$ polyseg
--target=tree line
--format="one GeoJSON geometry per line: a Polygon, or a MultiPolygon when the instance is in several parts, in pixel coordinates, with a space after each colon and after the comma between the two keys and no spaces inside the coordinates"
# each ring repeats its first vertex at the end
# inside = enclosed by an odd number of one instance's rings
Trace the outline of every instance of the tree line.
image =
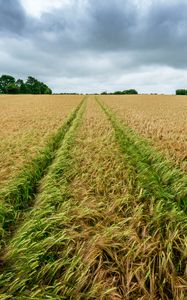
{"type": "Polygon", "coordinates": [[[176,95],[187,95],[187,90],[185,89],[180,89],[176,90],[176,95]]]}
{"type": "Polygon", "coordinates": [[[25,82],[21,79],[16,80],[13,76],[7,75],[2,75],[0,78],[0,93],[3,94],[52,94],[52,90],[45,84],[44,83],[39,81],[33,77],[31,76],[29,76],[25,82]]]}
{"type": "Polygon", "coordinates": [[[120,91],[116,91],[112,93],[107,93],[106,91],[101,93],[101,95],[129,95],[138,94],[138,92],[134,89],[127,89],[129,90],[120,91]]]}

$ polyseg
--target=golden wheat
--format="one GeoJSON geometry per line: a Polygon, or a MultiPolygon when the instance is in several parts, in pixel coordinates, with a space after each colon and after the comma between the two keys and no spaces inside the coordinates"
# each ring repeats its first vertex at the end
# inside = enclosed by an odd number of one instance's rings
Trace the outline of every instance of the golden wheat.
{"type": "Polygon", "coordinates": [[[135,96],[102,96],[102,98],[120,117],[127,124],[145,137],[150,139],[153,142],[157,149],[163,151],[169,158],[173,158],[184,170],[187,170],[187,97],[158,95],[139,95],[135,96]]]}
{"type": "MultiPolygon", "coordinates": [[[[69,127],[59,148],[55,153],[55,157],[41,181],[37,180],[37,191],[31,209],[24,212],[22,221],[19,225],[12,239],[7,241],[0,259],[2,270],[0,277],[0,291],[2,299],[69,299],[128,300],[141,299],[168,300],[172,299],[181,300],[187,299],[187,245],[186,241],[187,231],[186,198],[187,193],[186,178],[181,170],[176,168],[148,143],[121,122],[117,116],[97,96],[96,101],[91,96],[78,111],[69,127]]],[[[7,219],[11,216],[8,210],[6,215],[7,219]]]]}
{"type": "Polygon", "coordinates": [[[29,161],[39,150],[41,150],[49,136],[56,132],[59,127],[61,127],[66,117],[78,104],[81,100],[83,96],[52,96],[46,95],[44,96],[22,95],[16,96],[0,96],[0,117],[1,121],[0,134],[0,151],[1,155],[0,166],[0,183],[4,183],[8,179],[16,174],[18,170],[20,170],[25,162],[29,161]]]}

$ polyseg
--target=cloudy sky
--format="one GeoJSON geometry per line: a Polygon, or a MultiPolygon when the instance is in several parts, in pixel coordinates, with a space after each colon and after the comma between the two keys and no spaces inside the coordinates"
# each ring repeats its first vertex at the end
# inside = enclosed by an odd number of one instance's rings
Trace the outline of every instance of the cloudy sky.
{"type": "Polygon", "coordinates": [[[47,83],[56,92],[72,91],[79,92],[93,92],[121,90],[135,88],[140,92],[174,93],[176,88],[187,88],[187,0],[49,0],[0,0],[0,74],[8,74],[25,79],[29,74],[47,83]]]}

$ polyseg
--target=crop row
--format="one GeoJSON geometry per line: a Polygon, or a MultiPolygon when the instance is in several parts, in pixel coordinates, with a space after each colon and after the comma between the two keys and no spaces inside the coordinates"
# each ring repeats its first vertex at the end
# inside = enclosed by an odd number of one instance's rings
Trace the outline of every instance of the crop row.
{"type": "Polygon", "coordinates": [[[186,176],[170,162],[150,147],[150,144],[121,122],[115,114],[98,98],[90,98],[87,106],[82,104],[71,124],[59,148],[56,152],[54,160],[40,183],[33,208],[24,214],[24,219],[14,236],[9,242],[2,257],[2,273],[0,280],[1,299],[77,299],[100,299],[104,300],[123,299],[127,300],[136,299],[171,299],[184,300],[187,296],[187,276],[186,271],[187,249],[186,241],[187,231],[186,199],[187,185],[186,176]]]}
{"type": "Polygon", "coordinates": [[[55,153],[61,144],[63,140],[78,112],[82,104],[82,101],[77,108],[71,113],[69,117],[65,122],[63,126],[59,129],[55,135],[51,137],[47,144],[33,160],[24,166],[23,170],[16,176],[12,180],[8,185],[1,189],[0,194],[0,236],[1,240],[0,244],[2,248],[3,247],[8,236],[12,234],[16,227],[16,222],[20,220],[22,216],[23,210],[27,210],[32,204],[38,187],[38,183],[55,157],[55,153]]]}
{"type": "Polygon", "coordinates": [[[123,123],[134,129],[137,133],[142,135],[151,142],[154,147],[159,151],[162,151],[169,159],[173,159],[174,163],[186,171],[187,169],[187,121],[187,102],[185,97],[157,95],[139,95],[137,96],[102,96],[102,100],[118,115],[123,123]]]}
{"type": "Polygon", "coordinates": [[[36,288],[42,283],[38,281],[40,276],[44,276],[46,282],[50,279],[51,283],[54,279],[55,275],[59,270],[63,261],[58,260],[58,254],[57,250],[59,246],[61,247],[65,246],[67,239],[63,231],[63,225],[59,221],[65,221],[66,217],[67,209],[65,209],[70,199],[68,183],[72,176],[71,155],[71,150],[74,140],[74,136],[85,108],[85,101],[73,114],[69,120],[69,128],[59,148],[56,153],[54,161],[49,168],[40,185],[40,189],[35,200],[35,205],[33,209],[25,215],[25,219],[23,225],[21,225],[14,238],[10,243],[3,258],[3,274],[0,279],[2,289],[2,299],[28,299],[28,297],[36,299],[42,299],[37,297],[38,292],[36,288]],[[7,292],[3,292],[4,288],[7,292]],[[63,206],[64,210],[60,208],[63,206]],[[22,289],[24,292],[22,296],[22,289]],[[29,289],[31,286],[31,292],[29,289]]]}
{"type": "Polygon", "coordinates": [[[46,145],[50,137],[55,134],[62,125],[68,115],[82,100],[82,96],[77,96],[71,97],[67,95],[13,95],[0,95],[0,108],[1,106],[0,115],[1,122],[0,133],[0,151],[1,155],[0,166],[0,188],[11,180],[23,167],[30,160],[46,145]]]}

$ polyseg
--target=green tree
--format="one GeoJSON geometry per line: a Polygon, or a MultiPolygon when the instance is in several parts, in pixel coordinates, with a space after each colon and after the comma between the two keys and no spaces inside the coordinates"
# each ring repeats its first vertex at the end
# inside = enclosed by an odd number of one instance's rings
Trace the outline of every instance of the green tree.
{"type": "Polygon", "coordinates": [[[52,94],[52,91],[48,86],[45,91],[45,94],[52,94]]]}
{"type": "Polygon", "coordinates": [[[0,93],[4,93],[5,94],[9,93],[9,89],[12,90],[13,86],[14,84],[15,86],[15,78],[9,75],[2,75],[0,78],[0,93]]]}
{"type": "Polygon", "coordinates": [[[30,75],[25,83],[22,79],[18,79],[16,82],[15,78],[9,75],[2,75],[0,78],[0,93],[11,94],[18,94],[16,93],[25,94],[52,94],[52,90],[45,84],[44,83],[39,81],[33,77],[31,76],[30,75]]]}
{"type": "Polygon", "coordinates": [[[19,94],[19,87],[14,83],[10,84],[7,86],[7,94],[19,94]]]}
{"type": "Polygon", "coordinates": [[[121,91],[116,91],[115,90],[114,95],[120,95],[124,93],[121,91]]]}
{"type": "Polygon", "coordinates": [[[41,94],[40,84],[38,80],[31,76],[29,76],[26,82],[27,91],[32,94],[41,94]]]}
{"type": "Polygon", "coordinates": [[[23,80],[22,79],[18,79],[16,82],[16,84],[19,89],[19,93],[22,94],[26,94],[27,92],[27,88],[23,80]]]}
{"type": "Polygon", "coordinates": [[[176,95],[187,95],[187,90],[183,89],[180,89],[176,90],[176,95]]]}
{"type": "Polygon", "coordinates": [[[121,93],[126,94],[130,94],[128,95],[133,94],[138,94],[138,92],[134,89],[128,89],[130,90],[125,90],[121,93]]]}
{"type": "Polygon", "coordinates": [[[40,82],[40,88],[41,94],[52,94],[52,90],[45,84],[42,82],[40,82]]]}
{"type": "Polygon", "coordinates": [[[39,81],[33,77],[29,76],[26,82],[27,91],[32,94],[52,94],[52,90],[45,84],[44,83],[39,81]]]}
{"type": "Polygon", "coordinates": [[[138,94],[138,92],[134,89],[130,89],[128,90],[120,91],[116,91],[112,94],[117,95],[127,95],[134,94],[138,94]]]}

